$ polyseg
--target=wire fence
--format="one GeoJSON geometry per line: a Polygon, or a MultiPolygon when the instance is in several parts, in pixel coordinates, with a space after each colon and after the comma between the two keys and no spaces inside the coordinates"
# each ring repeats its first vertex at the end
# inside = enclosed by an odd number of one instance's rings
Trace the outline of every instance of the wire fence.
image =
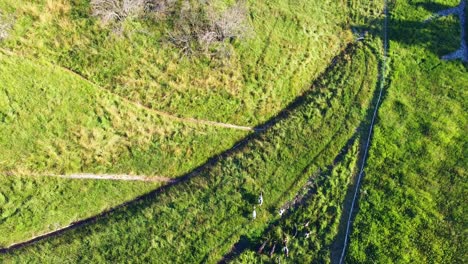
{"type": "Polygon", "coordinates": [[[352,216],[355,206],[358,194],[360,187],[361,180],[364,172],[364,169],[367,158],[371,140],[373,128],[374,126],[381,100],[386,81],[387,62],[388,50],[388,0],[384,0],[384,13],[383,42],[383,52],[382,65],[380,70],[379,79],[380,85],[379,89],[379,93],[377,101],[375,105],[367,139],[366,145],[362,159],[360,170],[358,176],[354,193],[350,209],[348,215],[346,230],[343,247],[339,263],[341,264],[343,263],[346,251],[349,241],[349,234],[351,227],[352,216]]]}

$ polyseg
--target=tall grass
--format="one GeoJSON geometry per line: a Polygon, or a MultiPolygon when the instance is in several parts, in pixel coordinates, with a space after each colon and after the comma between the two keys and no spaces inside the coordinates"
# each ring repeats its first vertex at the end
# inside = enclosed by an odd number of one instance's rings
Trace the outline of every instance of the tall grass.
{"type": "Polygon", "coordinates": [[[343,202],[351,180],[357,171],[356,167],[358,156],[359,141],[357,138],[344,155],[342,160],[328,167],[321,168],[319,175],[310,182],[308,190],[300,204],[280,220],[269,227],[268,231],[263,234],[260,239],[251,242],[251,247],[229,262],[236,263],[266,263],[281,262],[304,263],[330,263],[330,247],[338,231],[338,227],[342,212],[343,202]],[[285,245],[288,250],[288,257],[282,250],[285,245]]]}
{"type": "Polygon", "coordinates": [[[0,95],[0,127],[2,134],[0,141],[2,152],[0,159],[0,172],[13,174],[44,173],[69,173],[84,172],[107,173],[131,173],[174,177],[182,175],[204,162],[210,157],[231,146],[247,133],[202,125],[186,124],[168,119],[132,105],[111,94],[103,91],[73,75],[59,68],[18,57],[0,54],[0,95]]]}
{"type": "Polygon", "coordinates": [[[92,85],[61,69],[40,61],[34,61],[0,53],[0,163],[0,221],[1,245],[5,246],[66,225],[76,220],[94,215],[105,209],[147,192],[160,184],[143,184],[49,179],[34,179],[42,174],[76,173],[80,172],[141,174],[150,176],[159,175],[170,177],[181,176],[205,162],[211,157],[230,147],[247,133],[227,129],[176,122],[136,107],[92,85]]]}
{"type": "Polygon", "coordinates": [[[106,209],[116,206],[141,194],[149,191],[160,186],[159,183],[126,182],[90,180],[72,180],[44,177],[15,177],[0,175],[0,234],[0,247],[5,247],[17,242],[21,242],[68,225],[72,222],[95,215],[106,209]]]}

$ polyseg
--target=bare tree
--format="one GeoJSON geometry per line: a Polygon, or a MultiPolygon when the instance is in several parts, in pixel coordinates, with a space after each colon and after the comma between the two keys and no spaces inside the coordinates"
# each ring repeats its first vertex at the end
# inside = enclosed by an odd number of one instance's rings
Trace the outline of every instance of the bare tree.
{"type": "Polygon", "coordinates": [[[143,13],[145,9],[145,0],[91,0],[92,15],[100,18],[104,23],[108,23],[118,21],[122,21],[126,18],[130,16],[137,16],[143,13]]]}
{"type": "MultiPolygon", "coordinates": [[[[175,46],[179,48],[183,54],[188,55],[198,52],[217,57],[230,56],[232,47],[225,40],[242,39],[248,37],[253,31],[248,21],[248,11],[246,7],[246,3],[242,0],[222,11],[216,10],[212,4],[212,0],[91,0],[92,15],[98,17],[105,23],[120,22],[131,16],[156,15],[151,17],[159,19],[164,18],[169,20],[172,27],[167,33],[167,40],[175,46]]],[[[119,31],[124,30],[120,26],[119,31]]]]}
{"type": "Polygon", "coordinates": [[[253,31],[248,21],[248,11],[244,2],[238,2],[220,13],[211,6],[209,1],[200,0],[196,1],[185,0],[180,7],[175,13],[174,26],[168,34],[170,42],[181,49],[183,53],[187,55],[199,51],[211,56],[221,57],[230,55],[231,50],[225,42],[225,40],[242,39],[251,35],[253,31]]]}
{"type": "Polygon", "coordinates": [[[217,32],[219,42],[220,41],[236,38],[240,39],[248,37],[253,31],[248,21],[248,11],[244,2],[238,2],[230,7],[220,14],[215,14],[211,16],[212,21],[214,30],[217,32]]]}

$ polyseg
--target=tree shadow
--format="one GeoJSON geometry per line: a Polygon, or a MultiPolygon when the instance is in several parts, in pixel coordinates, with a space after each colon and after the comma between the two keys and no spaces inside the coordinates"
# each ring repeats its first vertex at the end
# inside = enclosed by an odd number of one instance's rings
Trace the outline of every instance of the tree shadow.
{"type": "Polygon", "coordinates": [[[420,3],[415,3],[414,6],[425,9],[427,11],[432,12],[430,13],[435,13],[446,9],[454,7],[445,4],[430,2],[418,2],[420,3]]]}
{"type": "MultiPolygon", "coordinates": [[[[431,16],[440,11],[454,7],[436,3],[431,2],[427,3],[418,3],[412,4],[417,8],[422,8],[429,12],[428,16],[420,20],[405,19],[393,16],[389,13],[388,28],[388,39],[391,46],[393,42],[404,47],[410,48],[416,46],[421,47],[440,58],[445,55],[449,54],[459,49],[461,44],[461,26],[458,16],[438,17],[432,17],[432,19],[428,20],[431,16]]],[[[352,26],[354,32],[360,34],[364,32],[379,37],[383,37],[384,18],[374,20],[368,25],[356,25],[352,26]]]]}

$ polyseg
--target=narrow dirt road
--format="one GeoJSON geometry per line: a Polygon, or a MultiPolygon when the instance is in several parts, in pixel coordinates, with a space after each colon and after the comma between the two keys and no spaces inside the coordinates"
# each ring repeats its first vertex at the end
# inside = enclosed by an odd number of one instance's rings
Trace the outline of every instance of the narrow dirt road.
{"type": "Polygon", "coordinates": [[[55,66],[78,77],[83,80],[95,87],[99,88],[101,90],[111,94],[126,102],[135,106],[138,108],[151,112],[157,115],[167,117],[167,118],[182,122],[186,122],[190,123],[197,124],[221,127],[225,128],[241,130],[250,131],[255,131],[262,130],[257,128],[226,123],[194,118],[184,117],[179,116],[174,114],[158,110],[148,107],[138,102],[133,101],[100,86],[92,82],[80,74],[69,69],[60,66],[54,65],[55,66]]]}
{"type": "Polygon", "coordinates": [[[130,181],[135,181],[156,182],[162,182],[171,183],[176,181],[176,179],[172,179],[167,177],[157,176],[144,176],[138,175],[116,174],[98,174],[80,173],[76,173],[78,174],[60,175],[49,174],[45,176],[51,177],[55,177],[69,179],[84,179],[107,180],[130,181]]]}
{"type": "MultiPolygon", "coordinates": [[[[182,117],[175,114],[162,111],[151,108],[144,105],[138,102],[133,101],[113,92],[98,85],[87,79],[87,78],[76,72],[67,68],[47,62],[50,66],[56,67],[77,77],[102,91],[117,97],[121,100],[136,107],[153,113],[160,116],[163,116],[176,121],[211,126],[248,131],[261,131],[265,129],[261,128],[257,128],[248,126],[244,126],[233,124],[214,121],[194,118],[186,117],[182,117]]],[[[0,52],[1,51],[8,55],[20,57],[28,59],[28,58],[24,56],[3,48],[0,48],[0,52]]],[[[39,65],[41,64],[36,62],[30,61],[34,63],[39,65]]]]}

